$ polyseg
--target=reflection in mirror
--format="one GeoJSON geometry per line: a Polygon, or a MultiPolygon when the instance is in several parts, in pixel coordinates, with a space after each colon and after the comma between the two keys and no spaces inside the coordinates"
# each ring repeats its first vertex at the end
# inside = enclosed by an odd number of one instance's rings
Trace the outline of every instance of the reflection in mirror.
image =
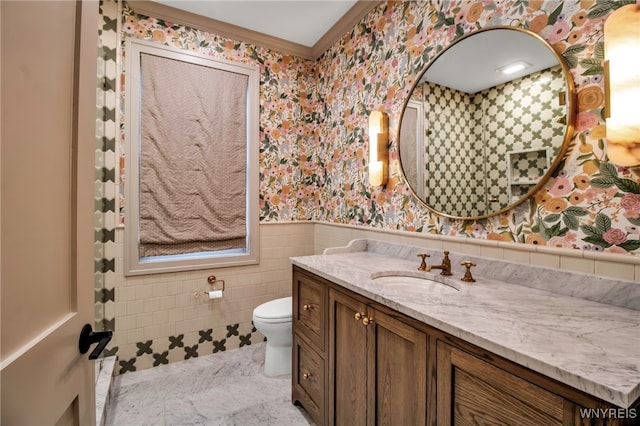
{"type": "Polygon", "coordinates": [[[403,173],[414,192],[429,208],[447,216],[458,218],[479,218],[491,216],[512,207],[539,188],[559,163],[571,131],[573,86],[568,71],[556,53],[539,37],[523,30],[500,27],[478,31],[457,41],[432,61],[416,84],[405,107],[400,127],[399,148],[403,173]]]}

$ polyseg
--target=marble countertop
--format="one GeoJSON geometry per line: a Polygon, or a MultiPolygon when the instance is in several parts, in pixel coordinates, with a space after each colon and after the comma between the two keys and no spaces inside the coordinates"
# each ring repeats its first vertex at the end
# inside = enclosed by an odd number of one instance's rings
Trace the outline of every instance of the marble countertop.
{"type": "MultiPolygon", "coordinates": [[[[420,262],[415,257],[415,247],[387,244],[380,250],[381,242],[374,252],[370,240],[360,240],[344,249],[328,249],[325,254],[290,258],[293,264],[420,321],[556,380],[623,408],[628,408],[640,395],[640,311],[560,294],[497,280],[474,274],[476,283],[467,283],[460,280],[463,274],[463,268],[457,258],[452,257],[452,277],[439,276],[439,271],[425,272],[415,271],[420,262]],[[389,273],[393,275],[422,276],[445,284],[414,283],[371,278],[389,273]]],[[[427,258],[429,264],[440,263],[442,253],[427,258]]]]}

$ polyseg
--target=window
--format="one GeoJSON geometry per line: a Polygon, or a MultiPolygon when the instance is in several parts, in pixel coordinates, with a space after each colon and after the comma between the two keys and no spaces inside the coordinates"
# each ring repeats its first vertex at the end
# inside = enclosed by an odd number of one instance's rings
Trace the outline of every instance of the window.
{"type": "Polygon", "coordinates": [[[125,276],[252,264],[259,262],[258,156],[259,75],[257,67],[211,58],[199,54],[130,38],[127,43],[125,114],[126,165],[125,174],[125,276]]]}

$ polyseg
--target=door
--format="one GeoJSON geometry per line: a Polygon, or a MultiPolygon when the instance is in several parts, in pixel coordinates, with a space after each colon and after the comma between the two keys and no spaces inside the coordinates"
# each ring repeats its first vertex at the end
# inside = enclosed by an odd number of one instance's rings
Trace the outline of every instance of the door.
{"type": "Polygon", "coordinates": [[[387,314],[370,308],[367,340],[369,365],[367,390],[368,394],[368,403],[367,424],[372,425],[425,425],[427,416],[427,335],[387,314]]]}
{"type": "Polygon", "coordinates": [[[426,175],[426,168],[428,159],[425,152],[425,143],[426,135],[424,127],[424,115],[422,102],[414,100],[408,100],[401,123],[400,138],[400,152],[404,174],[411,187],[415,190],[416,194],[420,199],[424,200],[427,194],[426,189],[426,182],[428,178],[426,175]]]}
{"type": "Polygon", "coordinates": [[[94,365],[78,349],[79,336],[84,323],[93,323],[93,218],[98,2],[46,1],[4,1],[0,1],[1,80],[1,220],[0,224],[2,297],[1,302],[1,362],[0,366],[1,420],[3,425],[95,424],[94,365]]]}
{"type": "Polygon", "coordinates": [[[339,426],[362,426],[366,425],[367,405],[367,327],[363,325],[362,321],[366,313],[366,305],[340,292],[330,289],[329,296],[330,307],[329,316],[330,327],[329,346],[329,375],[330,379],[329,388],[329,415],[330,423],[339,426]]]}
{"type": "Polygon", "coordinates": [[[550,426],[560,426],[564,424],[564,400],[558,396],[461,350],[439,341],[437,345],[437,416],[439,425],[455,425],[486,424],[506,426],[527,426],[531,425],[550,426]]]}
{"type": "Polygon", "coordinates": [[[329,366],[330,375],[329,394],[329,415],[331,425],[425,425],[427,416],[427,335],[395,318],[331,288],[329,294],[330,307],[329,366]]]}

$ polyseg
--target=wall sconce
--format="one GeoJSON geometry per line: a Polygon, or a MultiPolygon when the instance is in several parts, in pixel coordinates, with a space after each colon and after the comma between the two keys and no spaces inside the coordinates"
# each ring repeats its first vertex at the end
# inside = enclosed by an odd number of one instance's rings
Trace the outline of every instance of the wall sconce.
{"type": "Polygon", "coordinates": [[[640,3],[625,5],[613,12],[607,19],[604,26],[605,64],[605,107],[607,150],[607,154],[610,161],[621,166],[634,166],[640,164],[640,114],[638,110],[640,103],[640,3]]]}
{"type": "Polygon", "coordinates": [[[386,185],[388,178],[388,115],[380,111],[372,111],[369,117],[369,182],[371,186],[382,186],[386,185]]]}

